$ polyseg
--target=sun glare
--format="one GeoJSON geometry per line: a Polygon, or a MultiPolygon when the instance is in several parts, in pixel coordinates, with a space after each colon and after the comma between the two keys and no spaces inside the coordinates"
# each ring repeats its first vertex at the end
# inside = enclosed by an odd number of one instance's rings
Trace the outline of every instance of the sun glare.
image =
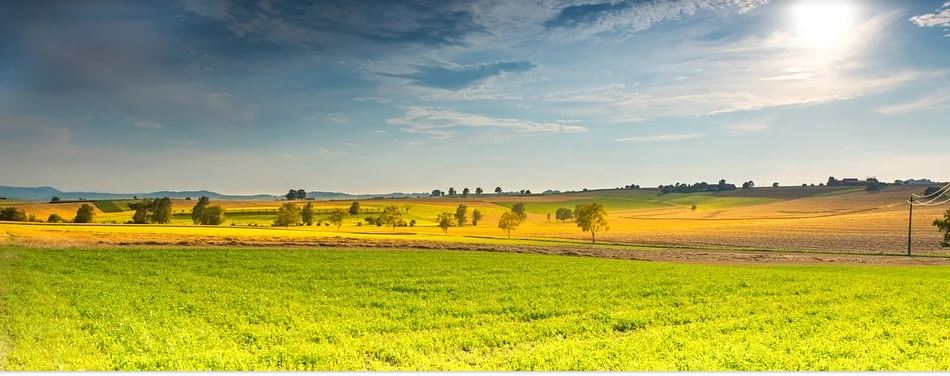
{"type": "Polygon", "coordinates": [[[821,1],[803,1],[793,7],[792,14],[796,39],[805,47],[825,49],[841,48],[853,26],[854,20],[853,10],[850,3],[843,1],[833,1],[823,0],[821,1]]]}

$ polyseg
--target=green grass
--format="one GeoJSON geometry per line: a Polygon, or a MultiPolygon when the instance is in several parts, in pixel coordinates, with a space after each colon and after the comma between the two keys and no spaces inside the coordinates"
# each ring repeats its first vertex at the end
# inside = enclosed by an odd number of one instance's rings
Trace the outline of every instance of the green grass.
{"type": "Polygon", "coordinates": [[[105,213],[117,213],[129,210],[132,210],[128,207],[128,203],[135,201],[124,200],[118,201],[102,200],[98,200],[92,202],[99,210],[105,213]]]}
{"type": "Polygon", "coordinates": [[[760,267],[668,264],[585,258],[472,252],[328,249],[39,249],[0,246],[0,370],[65,370],[428,369],[555,369],[559,370],[646,369],[809,369],[911,369],[950,370],[950,269],[939,267],[760,267]]]}

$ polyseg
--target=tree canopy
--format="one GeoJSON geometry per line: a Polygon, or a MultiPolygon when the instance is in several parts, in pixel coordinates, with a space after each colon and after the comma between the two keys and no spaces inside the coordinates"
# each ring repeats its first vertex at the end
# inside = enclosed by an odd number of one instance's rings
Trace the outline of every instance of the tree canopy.
{"type": "Polygon", "coordinates": [[[933,225],[937,227],[941,231],[944,233],[944,237],[941,243],[941,247],[950,247],[950,210],[947,210],[944,215],[943,219],[938,219],[933,222],[933,225]]]}
{"type": "Polygon", "coordinates": [[[91,223],[96,215],[95,210],[93,206],[88,204],[83,204],[77,211],[76,217],[74,219],[74,223],[91,223]]]}
{"type": "Polygon", "coordinates": [[[438,226],[442,229],[445,234],[447,234],[448,229],[452,224],[454,220],[454,217],[452,213],[444,212],[439,214],[436,220],[438,226]]]}
{"type": "Polygon", "coordinates": [[[477,226],[478,222],[483,218],[483,216],[482,212],[478,209],[474,209],[472,213],[472,224],[473,226],[477,226]]]}
{"type": "Polygon", "coordinates": [[[459,226],[463,226],[467,221],[467,210],[468,210],[467,206],[463,204],[459,204],[456,210],[454,217],[456,222],[459,226]]]}
{"type": "Polygon", "coordinates": [[[603,205],[596,203],[590,203],[592,204],[581,205],[577,205],[574,211],[575,220],[578,227],[579,227],[585,232],[590,232],[591,234],[592,243],[596,242],[595,237],[596,233],[608,229],[607,215],[603,205]]]}
{"type": "Polygon", "coordinates": [[[301,213],[300,209],[293,203],[285,203],[279,208],[277,217],[274,222],[274,226],[287,226],[299,224],[298,223],[300,219],[301,213]]]}

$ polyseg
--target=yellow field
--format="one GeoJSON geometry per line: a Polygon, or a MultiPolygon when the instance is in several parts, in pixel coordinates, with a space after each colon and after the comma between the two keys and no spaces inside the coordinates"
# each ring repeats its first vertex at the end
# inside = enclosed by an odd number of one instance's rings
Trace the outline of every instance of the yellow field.
{"type": "MultiPolygon", "coordinates": [[[[875,254],[902,253],[906,247],[907,225],[907,205],[903,201],[912,193],[919,193],[921,187],[890,187],[881,192],[871,193],[853,188],[792,188],[762,188],[718,194],[680,194],[658,195],[653,191],[596,191],[571,194],[520,196],[483,195],[478,197],[386,200],[360,200],[363,210],[377,210],[389,205],[401,207],[404,220],[417,220],[416,226],[393,229],[362,223],[364,215],[350,217],[341,229],[331,226],[274,228],[270,226],[274,214],[243,215],[239,212],[264,209],[275,210],[284,201],[213,201],[231,211],[224,226],[213,228],[191,225],[189,214],[194,201],[174,200],[175,218],[170,226],[120,224],[131,219],[131,212],[103,213],[97,210],[96,222],[109,225],[90,226],[69,224],[50,225],[0,224],[0,235],[21,241],[77,243],[139,243],[149,241],[168,243],[195,241],[270,241],[333,238],[479,243],[508,241],[496,226],[499,217],[515,202],[524,202],[529,213],[527,221],[513,234],[515,244],[530,241],[566,241],[578,243],[590,238],[570,222],[548,221],[547,215],[561,206],[571,208],[577,203],[603,202],[608,210],[610,229],[597,237],[605,243],[707,248],[739,248],[760,250],[846,252],[875,254]],[[479,209],[485,216],[478,226],[451,227],[445,236],[434,220],[440,212],[453,212],[460,201],[472,209],[479,209]]],[[[947,208],[916,208],[914,222],[914,247],[917,254],[944,255],[949,253],[938,247],[940,235],[930,223],[947,208]]],[[[50,204],[27,203],[14,205],[43,219],[53,212],[70,219],[80,203],[50,204]]],[[[350,201],[311,201],[319,209],[349,207],[350,201]]]]}

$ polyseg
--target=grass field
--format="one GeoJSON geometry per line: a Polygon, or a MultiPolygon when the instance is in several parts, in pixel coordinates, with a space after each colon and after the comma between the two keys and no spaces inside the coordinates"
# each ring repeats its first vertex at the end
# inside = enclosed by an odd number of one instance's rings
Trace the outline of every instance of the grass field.
{"type": "Polygon", "coordinates": [[[652,370],[874,370],[950,370],[950,273],[945,267],[764,267],[668,264],[585,258],[469,252],[339,249],[36,249],[0,246],[0,368],[10,370],[400,369],[423,370],[465,369],[652,370]]]}

